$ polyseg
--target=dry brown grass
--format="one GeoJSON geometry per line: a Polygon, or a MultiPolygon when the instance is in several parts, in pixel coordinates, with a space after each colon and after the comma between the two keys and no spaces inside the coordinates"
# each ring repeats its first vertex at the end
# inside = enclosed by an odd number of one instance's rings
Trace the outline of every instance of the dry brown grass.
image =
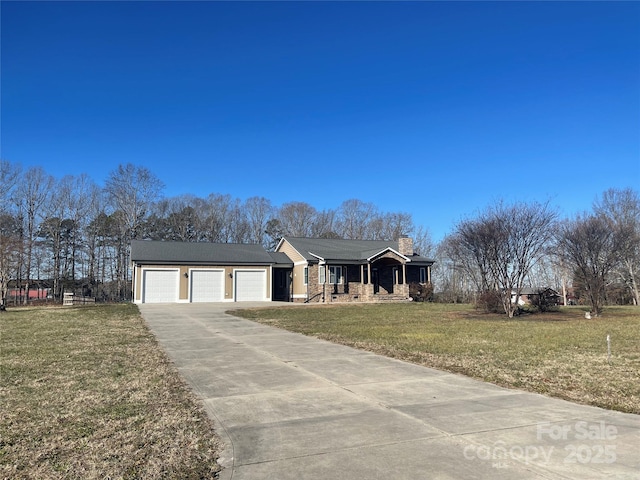
{"type": "Polygon", "coordinates": [[[310,306],[275,309],[245,310],[236,314],[275,326],[431,367],[463,374],[507,387],[526,390],[611,409],[640,414],[640,309],[633,307],[608,307],[601,318],[586,320],[584,314],[586,308],[576,307],[562,308],[559,312],[524,316],[509,320],[506,316],[482,314],[465,305],[405,303],[407,304],[310,306]],[[612,354],[610,363],[607,357],[607,334],[612,338],[612,354]]]}
{"type": "Polygon", "coordinates": [[[146,327],[135,306],[131,304],[68,308],[36,308],[12,309],[0,315],[1,341],[1,382],[2,414],[0,418],[0,475],[4,478],[198,478],[213,478],[218,468],[216,461],[219,444],[210,421],[199,404],[146,327]]]}

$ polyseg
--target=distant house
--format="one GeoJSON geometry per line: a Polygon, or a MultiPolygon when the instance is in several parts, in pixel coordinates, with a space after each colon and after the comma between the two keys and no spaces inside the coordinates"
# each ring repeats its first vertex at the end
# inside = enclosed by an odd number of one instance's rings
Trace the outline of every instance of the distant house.
{"type": "Polygon", "coordinates": [[[416,254],[413,247],[413,240],[406,236],[393,241],[352,240],[312,238],[283,237],[276,248],[276,252],[284,253],[293,263],[291,292],[293,302],[343,302],[405,300],[409,299],[409,284],[414,283],[427,284],[431,282],[431,267],[435,261],[416,254]]]}
{"type": "MultiPolygon", "coordinates": [[[[28,297],[29,301],[46,299],[51,297],[51,288],[45,288],[34,286],[30,286],[28,297]]],[[[26,289],[24,288],[12,288],[8,289],[7,294],[7,299],[16,302],[23,302],[26,293],[26,289]]]]}
{"type": "Polygon", "coordinates": [[[133,278],[133,299],[135,303],[167,303],[264,301],[325,302],[408,300],[410,283],[426,285],[431,282],[431,267],[434,261],[413,253],[413,240],[405,236],[396,241],[376,241],[285,237],[279,243],[275,252],[267,252],[261,245],[146,241],[133,241],[131,247],[133,278]]]}
{"type": "Polygon", "coordinates": [[[521,292],[519,298],[516,299],[516,292],[512,292],[512,297],[511,301],[513,305],[516,303],[521,306],[529,304],[539,304],[541,300],[548,305],[560,305],[562,302],[562,295],[553,289],[548,287],[540,287],[536,288],[528,287],[524,287],[521,292]]]}

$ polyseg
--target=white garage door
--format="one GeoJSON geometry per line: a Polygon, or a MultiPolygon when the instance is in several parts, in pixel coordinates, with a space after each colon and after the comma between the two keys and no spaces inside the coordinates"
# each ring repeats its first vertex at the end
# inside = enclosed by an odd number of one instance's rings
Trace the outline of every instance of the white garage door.
{"type": "Polygon", "coordinates": [[[191,302],[219,302],[224,300],[224,270],[192,270],[190,274],[191,280],[191,302]]]}
{"type": "Polygon", "coordinates": [[[236,301],[264,301],[267,295],[266,288],[266,271],[260,270],[255,270],[251,271],[235,271],[235,283],[236,301]]]}
{"type": "Polygon", "coordinates": [[[173,303],[177,302],[178,292],[178,278],[179,272],[176,270],[145,270],[143,276],[143,303],[173,303]]]}

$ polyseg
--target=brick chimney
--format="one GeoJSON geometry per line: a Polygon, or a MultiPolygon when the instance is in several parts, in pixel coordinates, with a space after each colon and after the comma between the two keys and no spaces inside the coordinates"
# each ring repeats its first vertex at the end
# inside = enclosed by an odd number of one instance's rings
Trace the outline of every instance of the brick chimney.
{"type": "Polygon", "coordinates": [[[401,235],[398,239],[398,250],[400,254],[407,256],[411,256],[414,254],[413,243],[413,239],[405,235],[401,235]]]}

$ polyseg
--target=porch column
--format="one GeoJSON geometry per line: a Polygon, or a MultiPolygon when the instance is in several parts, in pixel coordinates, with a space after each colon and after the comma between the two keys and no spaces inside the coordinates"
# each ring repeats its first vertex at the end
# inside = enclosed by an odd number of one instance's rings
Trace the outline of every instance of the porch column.
{"type": "Polygon", "coordinates": [[[372,283],[371,280],[371,265],[369,262],[367,265],[368,274],[367,278],[368,282],[366,283],[370,284],[372,283]]]}
{"type": "Polygon", "coordinates": [[[431,283],[431,266],[427,266],[427,279],[428,283],[431,283]]]}
{"type": "Polygon", "coordinates": [[[402,266],[403,284],[407,284],[406,277],[406,264],[403,263],[402,266]]]}
{"type": "Polygon", "coordinates": [[[319,266],[319,268],[322,268],[324,273],[324,281],[322,284],[322,295],[323,303],[327,303],[326,294],[327,276],[328,274],[326,266],[326,264],[322,264],[324,265],[319,266]]]}

